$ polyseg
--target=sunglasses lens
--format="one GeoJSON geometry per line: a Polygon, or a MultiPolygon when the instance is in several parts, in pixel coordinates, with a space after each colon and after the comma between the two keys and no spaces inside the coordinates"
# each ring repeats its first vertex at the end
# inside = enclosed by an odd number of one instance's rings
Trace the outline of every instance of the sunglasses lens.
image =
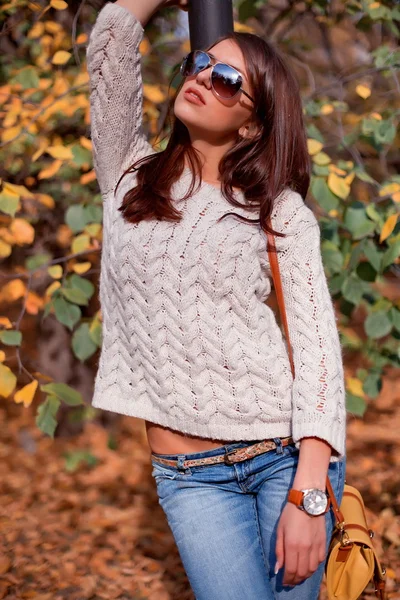
{"type": "MultiPolygon", "coordinates": [[[[240,74],[228,65],[221,63],[217,63],[212,70],[212,84],[215,90],[220,97],[228,99],[233,98],[237,93],[241,87],[242,81],[240,74]]],[[[197,74],[209,65],[209,56],[204,52],[197,50],[187,54],[183,60],[180,69],[181,76],[185,77],[197,74]]]]}
{"type": "Polygon", "coordinates": [[[193,51],[188,53],[184,59],[181,66],[181,73],[184,77],[196,74],[206,67],[208,63],[208,56],[204,53],[200,51],[193,51]]]}
{"type": "Polygon", "coordinates": [[[218,63],[214,68],[212,74],[212,82],[215,90],[222,98],[233,98],[241,87],[242,83],[240,75],[228,65],[218,63]]]}

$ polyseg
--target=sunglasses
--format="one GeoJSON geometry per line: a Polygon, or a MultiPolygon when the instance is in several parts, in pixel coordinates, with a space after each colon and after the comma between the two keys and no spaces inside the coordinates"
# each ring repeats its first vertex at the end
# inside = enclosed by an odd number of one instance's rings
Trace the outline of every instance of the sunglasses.
{"type": "Polygon", "coordinates": [[[216,57],[202,50],[196,50],[188,53],[183,59],[180,68],[180,74],[184,77],[194,75],[210,67],[211,67],[210,77],[211,81],[211,85],[217,95],[224,99],[233,99],[240,91],[246,95],[249,99],[255,102],[253,98],[242,88],[243,79],[241,73],[237,70],[229,65],[222,62],[212,64],[211,59],[216,57]]]}

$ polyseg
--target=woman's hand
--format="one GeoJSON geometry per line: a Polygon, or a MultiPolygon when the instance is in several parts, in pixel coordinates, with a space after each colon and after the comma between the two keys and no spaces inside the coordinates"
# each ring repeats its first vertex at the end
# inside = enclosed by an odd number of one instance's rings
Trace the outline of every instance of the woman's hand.
{"type": "Polygon", "coordinates": [[[277,562],[275,571],[285,565],[283,585],[296,585],[313,574],[326,556],[326,528],[325,515],[311,516],[288,501],[283,510],[278,524],[276,550],[277,562]]]}
{"type": "Polygon", "coordinates": [[[188,11],[189,7],[189,0],[164,0],[162,4],[162,6],[173,7],[175,6],[181,9],[181,10],[188,11]]]}

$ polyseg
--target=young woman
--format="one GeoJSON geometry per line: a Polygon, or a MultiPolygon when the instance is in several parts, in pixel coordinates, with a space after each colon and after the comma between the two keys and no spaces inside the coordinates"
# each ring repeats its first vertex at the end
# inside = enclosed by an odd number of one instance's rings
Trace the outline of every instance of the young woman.
{"type": "Polygon", "coordinates": [[[334,519],[326,488],[327,474],[340,504],[344,487],[346,422],[344,375],[341,346],[321,256],[319,223],[305,200],[310,174],[301,100],[296,80],[279,52],[270,43],[252,34],[236,32],[218,39],[210,48],[181,57],[182,80],[172,101],[174,117],[166,150],[154,152],[142,128],[141,43],[147,21],[160,7],[175,5],[187,10],[187,1],[119,0],[102,8],[91,33],[87,53],[91,92],[91,122],[94,163],[103,201],[103,241],[100,286],[103,327],[103,340],[92,406],[145,419],[157,492],[197,600],[317,600],[334,519]],[[271,272],[267,249],[268,216],[275,235],[295,367],[293,378],[286,342],[271,308],[265,302],[271,291],[271,272]]]}

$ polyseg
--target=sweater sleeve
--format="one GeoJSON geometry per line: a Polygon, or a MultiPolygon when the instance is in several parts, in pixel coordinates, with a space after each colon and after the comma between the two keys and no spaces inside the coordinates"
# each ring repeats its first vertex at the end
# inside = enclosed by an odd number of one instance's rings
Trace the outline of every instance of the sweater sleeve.
{"type": "Polygon", "coordinates": [[[142,129],[142,100],[143,96],[141,70],[141,56],[138,48],[145,32],[140,21],[127,9],[117,4],[107,3],[100,11],[91,32],[86,52],[87,68],[89,75],[91,127],[94,166],[102,195],[106,194],[113,190],[122,173],[137,159],[154,152],[142,129]]]}
{"type": "Polygon", "coordinates": [[[299,448],[301,438],[315,436],[328,442],[332,448],[331,463],[340,459],[346,454],[346,418],[344,373],[342,352],[333,304],[324,270],[320,248],[321,234],[319,224],[313,212],[304,202],[300,194],[290,191],[287,206],[276,219],[271,216],[273,227],[289,236],[284,240],[275,236],[276,245],[282,252],[278,254],[290,339],[292,345],[295,374],[292,397],[292,435],[297,448],[299,448]]]}

